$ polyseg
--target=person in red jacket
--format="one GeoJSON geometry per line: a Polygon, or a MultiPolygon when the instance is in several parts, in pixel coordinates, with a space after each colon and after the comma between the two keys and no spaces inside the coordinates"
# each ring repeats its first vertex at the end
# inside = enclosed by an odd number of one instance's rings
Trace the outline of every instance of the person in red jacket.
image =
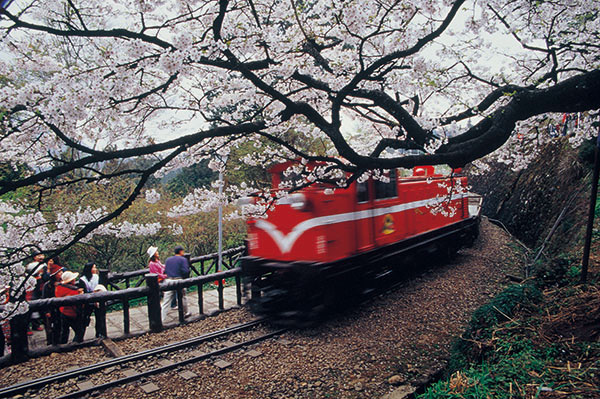
{"type": "MultiPolygon", "coordinates": [[[[70,306],[63,306],[59,308],[61,315],[62,325],[60,341],[61,345],[67,343],[70,329],[74,329],[75,335],[73,342],[82,342],[85,331],[85,327],[82,315],[77,311],[77,306],[72,305],[70,306]]],[[[74,272],[66,271],[62,273],[62,279],[60,284],[56,285],[55,292],[55,297],[62,297],[81,294],[84,290],[82,288],[78,288],[75,282],[79,274],[74,272]]]]}

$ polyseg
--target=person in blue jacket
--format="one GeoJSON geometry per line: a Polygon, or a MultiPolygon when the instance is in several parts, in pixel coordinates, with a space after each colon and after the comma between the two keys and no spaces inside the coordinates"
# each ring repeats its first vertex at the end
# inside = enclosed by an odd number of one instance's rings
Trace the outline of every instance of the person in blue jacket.
{"type": "MultiPolygon", "coordinates": [[[[178,245],[174,249],[174,255],[166,259],[165,266],[166,281],[182,279],[189,277],[190,271],[189,263],[187,259],[184,255],[184,248],[178,245]]],[[[165,291],[162,305],[161,306],[161,315],[163,322],[164,322],[168,313],[171,308],[170,306],[171,300],[176,296],[176,290],[165,291]]],[[[188,310],[186,292],[184,288],[181,300],[185,317],[189,317],[191,315],[188,310]]]]}

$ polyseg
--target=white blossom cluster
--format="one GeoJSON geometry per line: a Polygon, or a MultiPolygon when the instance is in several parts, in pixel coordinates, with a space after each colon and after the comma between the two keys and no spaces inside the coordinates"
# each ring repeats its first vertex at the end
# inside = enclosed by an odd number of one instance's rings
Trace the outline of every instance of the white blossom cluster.
{"type": "MultiPolygon", "coordinates": [[[[431,199],[426,206],[432,214],[436,215],[439,214],[443,216],[451,218],[457,214],[459,206],[462,207],[462,201],[456,201],[469,193],[470,186],[463,186],[462,181],[454,178],[448,181],[436,181],[437,186],[446,192],[442,194],[437,194],[435,198],[431,199]]],[[[432,183],[429,179],[427,183],[432,183]]]]}
{"type": "MultiPolygon", "coordinates": [[[[32,290],[35,286],[36,282],[35,278],[28,276],[24,265],[20,261],[12,260],[17,263],[13,263],[0,270],[0,288],[9,287],[9,298],[21,298],[26,291],[32,290]]],[[[4,310],[0,312],[0,320],[10,319],[14,314],[22,314],[27,312],[29,308],[26,301],[12,301],[4,304],[4,310]]]]}
{"type": "MultiPolygon", "coordinates": [[[[246,63],[264,59],[266,47],[273,62],[268,67],[254,72],[260,79],[292,100],[306,102],[327,118],[331,117],[331,102],[326,92],[307,87],[293,78],[294,73],[304,74],[325,83],[334,91],[341,90],[361,68],[386,55],[413,46],[425,34],[432,32],[446,15],[452,3],[445,1],[422,0],[410,2],[385,3],[359,0],[341,2],[324,0],[308,3],[269,1],[253,2],[231,1],[224,19],[219,40],[213,37],[212,26],[219,7],[218,2],[134,2],[133,7],[122,1],[75,3],[85,17],[87,29],[126,29],[138,33],[143,25],[149,35],[156,35],[171,46],[158,46],[148,39],[113,40],[109,37],[78,38],[71,43],[77,47],[80,63],[53,54],[46,32],[23,30],[6,38],[3,48],[14,56],[0,67],[5,76],[24,77],[8,81],[0,91],[2,102],[7,109],[20,104],[35,105],[36,112],[59,127],[74,140],[99,149],[116,144],[127,146],[146,143],[150,132],[158,126],[172,135],[189,132],[191,126],[206,126],[205,116],[214,110],[228,109],[219,117],[229,123],[237,123],[259,109],[272,134],[287,131],[290,123],[301,135],[327,136],[312,123],[298,123],[297,115],[282,125],[279,115],[285,106],[241,74],[217,67],[201,60],[222,61],[227,50],[246,63]],[[310,52],[300,51],[310,38],[323,48],[319,54],[327,65],[317,62],[310,52]],[[177,77],[161,95],[144,95],[176,75],[177,77]],[[262,16],[263,22],[258,26],[255,15],[262,16]],[[144,96],[137,104],[132,99],[144,96]],[[43,79],[34,79],[34,71],[43,79]]],[[[599,18],[586,17],[597,11],[598,5],[587,1],[547,2],[485,0],[465,3],[445,35],[431,45],[427,52],[414,54],[402,61],[406,68],[391,69],[383,82],[361,81],[359,88],[381,88],[410,98],[414,93],[426,100],[415,118],[424,129],[434,129],[437,118],[450,109],[459,110],[477,103],[489,88],[483,81],[523,84],[534,82],[553,67],[538,68],[536,74],[527,73],[543,53],[526,50],[526,46],[542,46],[546,37],[552,37],[554,46],[573,49],[556,54],[566,74],[589,67],[590,57],[585,57],[584,43],[596,43],[599,18]],[[464,65],[481,80],[468,77],[464,65]]],[[[7,158],[42,167],[48,165],[48,151],[61,151],[61,144],[38,118],[25,121],[22,130],[34,141],[15,136],[4,138],[3,147],[7,158]],[[26,149],[21,144],[25,140],[34,144],[26,149]]],[[[352,143],[357,153],[366,155],[380,137],[393,137],[394,128],[349,110],[345,115],[353,121],[352,143]]],[[[48,10],[57,21],[65,17],[62,2],[48,1],[26,10],[20,18],[37,24],[47,18],[38,10],[48,10]]],[[[443,143],[435,140],[426,147],[431,153],[443,143]]]]}
{"type": "Polygon", "coordinates": [[[193,192],[184,197],[181,204],[171,208],[167,214],[167,216],[174,218],[196,214],[202,212],[209,212],[218,209],[219,205],[223,206],[227,203],[226,196],[223,194],[220,196],[212,190],[201,188],[196,188],[193,192]]]}
{"type": "MultiPolygon", "coordinates": [[[[48,220],[40,211],[31,212],[20,206],[6,202],[0,202],[0,261],[3,266],[0,270],[0,287],[11,287],[10,297],[18,299],[25,290],[31,290],[35,284],[35,279],[28,277],[22,262],[29,254],[27,248],[33,248],[39,251],[50,251],[59,248],[73,239],[80,229],[106,215],[106,209],[81,208],[71,213],[57,213],[53,221],[48,220]]],[[[111,222],[103,224],[84,237],[82,241],[88,241],[98,235],[110,235],[122,238],[130,237],[134,235],[155,235],[161,228],[160,223],[138,224],[125,221],[117,224],[111,222]]],[[[28,311],[27,304],[8,304],[5,311],[0,317],[28,311]]],[[[173,231],[179,231],[174,226],[173,231]]]]}
{"type": "MultiPolygon", "coordinates": [[[[192,19],[187,6],[173,2],[137,2],[133,8],[116,1],[79,5],[82,11],[101,10],[106,14],[90,13],[88,24],[98,29],[115,26],[137,32],[142,22],[137,12],[143,12],[145,24],[168,19],[162,26],[160,38],[173,44],[174,48],[164,49],[140,39],[120,42],[104,38],[78,39],[80,56],[88,65],[68,64],[44,51],[47,35],[30,31],[7,39],[7,49],[29,48],[36,54],[36,63],[32,64],[30,55],[16,53],[13,62],[2,64],[5,74],[18,76],[20,71],[35,69],[44,74],[45,86],[36,80],[16,85],[9,81],[1,92],[7,108],[19,104],[38,104],[39,111],[78,141],[94,146],[120,143],[130,145],[143,142],[151,127],[158,126],[173,130],[173,126],[202,125],[207,109],[233,109],[220,117],[236,124],[250,110],[263,109],[262,115],[275,132],[288,129],[278,121],[283,104],[270,98],[242,75],[198,62],[201,58],[222,59],[224,51],[231,51],[243,61],[261,60],[264,56],[263,46],[267,46],[274,63],[266,70],[257,72],[264,81],[278,90],[289,92],[304,86],[291,77],[298,72],[325,82],[334,90],[341,90],[360,67],[356,57],[367,63],[399,49],[410,47],[426,32],[431,31],[448,10],[449,2],[423,1],[383,6],[377,2],[355,0],[346,2],[320,1],[291,7],[287,2],[263,1],[254,4],[257,15],[268,16],[269,22],[258,27],[247,2],[232,2],[223,22],[222,39],[214,40],[210,34],[201,36],[193,32],[210,32],[218,7],[217,1],[194,4],[192,19]],[[164,96],[149,96],[131,113],[130,102],[106,107],[115,99],[134,98],[176,74],[178,78],[164,96]],[[328,66],[324,68],[307,53],[299,52],[308,37],[315,38],[322,46],[335,38],[343,42],[320,51],[328,66]],[[165,102],[182,115],[179,119],[165,115],[165,102]],[[146,71],[141,81],[134,68],[126,68],[130,61],[146,71]]],[[[469,65],[470,71],[491,81],[501,79],[521,84],[525,82],[513,78],[526,75],[531,82],[537,77],[522,73],[526,62],[513,63],[514,53],[526,57],[523,45],[538,45],[551,29],[562,34],[555,39],[565,43],[584,43],[597,33],[598,18],[591,18],[577,29],[570,29],[577,18],[594,12],[587,1],[573,1],[566,5],[544,2],[489,0],[475,3],[466,2],[457,20],[466,23],[452,25],[446,36],[430,47],[438,56],[416,54],[406,60],[408,68],[390,71],[384,84],[390,92],[421,94],[421,98],[431,98],[416,118],[423,128],[432,129],[445,101],[451,102],[456,109],[474,104],[487,87],[475,79],[459,79],[465,72],[461,65],[469,65]],[[548,22],[558,13],[565,16],[550,26],[548,22]],[[502,16],[512,28],[508,30],[497,19],[502,16]],[[520,42],[509,36],[518,31],[520,42]],[[489,60],[492,53],[502,62],[489,60]],[[506,40],[497,40],[502,34],[506,40]]],[[[33,156],[61,146],[35,118],[27,126],[39,151],[23,151],[17,141],[5,140],[8,156],[37,166],[47,165],[45,156],[33,156]]],[[[391,127],[373,122],[354,113],[346,113],[356,126],[353,130],[363,132],[352,137],[357,152],[365,155],[379,138],[393,136],[391,127]]],[[[324,91],[304,89],[289,97],[293,100],[307,102],[325,115],[329,114],[330,102],[324,91]]],[[[587,67],[587,59],[566,52],[558,54],[570,70],[587,67]]],[[[295,128],[307,126],[301,133],[324,136],[323,132],[310,123],[299,124],[295,117],[291,121],[295,128]]],[[[34,9],[50,9],[56,18],[61,17],[61,6],[51,3],[34,9]]],[[[429,153],[443,143],[436,140],[426,146],[429,153]]],[[[41,16],[33,10],[23,15],[35,21],[41,16]]],[[[365,81],[360,86],[367,89],[375,83],[365,81]]]]}
{"type": "Polygon", "coordinates": [[[579,147],[584,141],[596,138],[598,134],[598,130],[592,127],[595,118],[586,113],[574,113],[570,114],[547,114],[541,115],[537,118],[517,124],[514,132],[506,143],[498,150],[473,164],[485,171],[489,162],[499,162],[510,166],[513,171],[518,171],[524,169],[537,157],[542,146],[549,143],[560,143],[564,139],[574,148],[579,147]],[[568,115],[569,121],[562,122],[568,115]]]}
{"type": "Polygon", "coordinates": [[[143,224],[133,223],[126,221],[116,224],[109,222],[102,225],[95,230],[84,239],[85,241],[89,240],[96,235],[111,235],[120,238],[125,238],[133,236],[151,236],[157,234],[162,227],[160,222],[143,224]]]}
{"type": "Polygon", "coordinates": [[[154,204],[160,201],[161,195],[154,189],[150,190],[146,190],[145,195],[145,201],[151,204],[154,204]]]}

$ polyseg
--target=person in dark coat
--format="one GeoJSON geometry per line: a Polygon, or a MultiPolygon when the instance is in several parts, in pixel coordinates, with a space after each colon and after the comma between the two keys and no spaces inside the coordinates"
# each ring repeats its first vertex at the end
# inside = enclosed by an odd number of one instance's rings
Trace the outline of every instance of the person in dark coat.
{"type": "MultiPolygon", "coordinates": [[[[184,255],[184,249],[180,246],[176,246],[174,250],[174,255],[168,258],[165,263],[165,267],[166,281],[182,279],[189,277],[190,271],[189,263],[187,259],[184,255]]],[[[170,309],[170,303],[176,294],[175,290],[165,291],[162,305],[161,306],[161,315],[163,322],[164,322],[170,309]]],[[[191,315],[188,310],[185,288],[183,291],[181,300],[185,317],[189,317],[191,315]]]]}

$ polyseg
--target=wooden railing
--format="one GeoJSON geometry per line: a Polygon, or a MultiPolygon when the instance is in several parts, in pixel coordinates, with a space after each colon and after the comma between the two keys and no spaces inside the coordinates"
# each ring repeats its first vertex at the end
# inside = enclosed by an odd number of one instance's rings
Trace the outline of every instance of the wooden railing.
{"type": "MultiPolygon", "coordinates": [[[[10,322],[11,326],[11,362],[17,362],[22,361],[32,356],[55,351],[64,350],[79,344],[69,344],[48,347],[42,350],[30,351],[27,335],[31,312],[50,313],[62,306],[76,306],[81,312],[85,306],[97,306],[99,310],[95,311],[98,332],[108,338],[106,323],[107,307],[120,303],[123,309],[123,326],[124,336],[128,336],[130,332],[130,301],[137,299],[146,299],[148,312],[149,332],[160,332],[164,328],[161,318],[161,306],[160,302],[161,292],[174,290],[178,291],[177,299],[181,301],[183,290],[192,287],[197,288],[199,313],[195,318],[192,314],[191,320],[204,316],[204,298],[203,291],[204,285],[217,282],[218,302],[218,310],[224,310],[224,288],[223,281],[228,278],[235,278],[237,305],[242,305],[241,269],[235,266],[239,258],[243,253],[245,247],[238,247],[223,252],[223,268],[228,270],[204,274],[216,269],[216,259],[214,254],[190,258],[192,273],[197,275],[186,279],[165,281],[159,285],[157,275],[149,273],[148,270],[110,274],[105,269],[100,272],[100,282],[108,286],[113,282],[115,287],[120,282],[124,281],[127,288],[118,290],[77,295],[65,297],[34,300],[29,302],[29,312],[13,317],[10,322]],[[134,278],[138,279],[134,287],[130,287],[134,278]],[[193,265],[199,263],[199,268],[193,265]],[[145,282],[145,286],[141,286],[145,282]]],[[[178,309],[178,323],[182,324],[186,322],[183,307],[180,302],[178,309]]]]}
{"type": "MultiPolygon", "coordinates": [[[[145,269],[135,271],[111,273],[110,272],[104,280],[101,272],[101,279],[108,282],[104,285],[110,290],[119,290],[123,288],[138,287],[142,286],[144,282],[144,276],[149,270],[145,269]]],[[[200,276],[217,272],[218,264],[218,253],[204,255],[195,257],[186,256],[190,262],[191,276],[200,276]]],[[[228,270],[236,267],[239,259],[245,250],[244,246],[232,248],[222,252],[222,270],[228,270]]]]}

